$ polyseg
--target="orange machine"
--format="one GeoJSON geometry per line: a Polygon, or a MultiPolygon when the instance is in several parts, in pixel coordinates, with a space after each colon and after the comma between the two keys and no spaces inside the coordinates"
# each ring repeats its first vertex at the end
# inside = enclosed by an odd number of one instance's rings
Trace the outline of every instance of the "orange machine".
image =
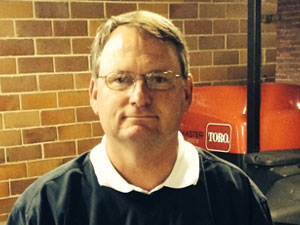
{"type": "MultiPolygon", "coordinates": [[[[221,152],[243,154],[247,154],[247,86],[200,86],[194,88],[194,95],[192,104],[190,110],[184,115],[180,129],[186,139],[197,146],[215,152],[221,152]]],[[[260,147],[260,151],[264,151],[300,148],[300,86],[287,84],[266,84],[261,85],[260,147]]]]}
{"type": "Polygon", "coordinates": [[[195,87],[193,101],[190,110],[184,115],[180,129],[186,139],[195,145],[212,152],[221,157],[236,164],[248,173],[267,197],[273,219],[276,225],[300,225],[300,107],[300,86],[288,84],[272,84],[261,84],[260,112],[259,131],[259,152],[247,152],[247,86],[223,86],[195,87]]]}

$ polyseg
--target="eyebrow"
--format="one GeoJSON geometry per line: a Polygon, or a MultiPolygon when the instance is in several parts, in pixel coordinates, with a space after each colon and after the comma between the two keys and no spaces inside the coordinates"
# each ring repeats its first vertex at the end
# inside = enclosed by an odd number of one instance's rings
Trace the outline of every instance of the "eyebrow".
{"type": "Polygon", "coordinates": [[[127,73],[137,75],[142,75],[151,73],[164,72],[170,71],[172,70],[164,69],[155,69],[151,70],[145,73],[141,74],[137,74],[131,71],[123,70],[118,70],[110,72],[111,73],[127,73]]]}

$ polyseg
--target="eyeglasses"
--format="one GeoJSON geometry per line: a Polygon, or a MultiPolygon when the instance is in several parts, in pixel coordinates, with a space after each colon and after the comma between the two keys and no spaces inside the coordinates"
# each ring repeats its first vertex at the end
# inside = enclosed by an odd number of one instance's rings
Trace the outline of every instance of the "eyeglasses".
{"type": "Polygon", "coordinates": [[[172,89],[176,84],[176,78],[182,77],[182,75],[176,74],[174,72],[170,71],[158,71],[152,72],[138,76],[137,76],[133,73],[121,71],[123,72],[117,72],[109,73],[108,75],[104,76],[100,76],[97,78],[101,78],[105,79],[106,84],[110,89],[117,90],[125,90],[132,86],[138,79],[144,79],[145,82],[147,87],[152,90],[163,90],[163,91],[172,89]]]}

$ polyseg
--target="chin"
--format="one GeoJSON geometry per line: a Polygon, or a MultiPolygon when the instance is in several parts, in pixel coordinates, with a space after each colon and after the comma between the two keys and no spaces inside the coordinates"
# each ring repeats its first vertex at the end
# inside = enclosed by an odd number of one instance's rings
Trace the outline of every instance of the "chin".
{"type": "Polygon", "coordinates": [[[159,134],[158,130],[143,126],[134,126],[124,130],[120,133],[120,137],[125,140],[131,140],[139,142],[139,141],[143,141],[148,140],[153,138],[157,138],[159,135],[159,134]]]}

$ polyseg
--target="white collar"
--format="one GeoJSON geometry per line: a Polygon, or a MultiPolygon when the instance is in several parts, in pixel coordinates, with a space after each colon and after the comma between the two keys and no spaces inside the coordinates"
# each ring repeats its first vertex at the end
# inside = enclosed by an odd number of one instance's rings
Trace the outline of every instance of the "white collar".
{"type": "Polygon", "coordinates": [[[93,148],[90,155],[90,159],[100,186],[106,186],[114,189],[120,192],[127,193],[133,191],[149,194],[160,189],[164,186],[177,189],[182,188],[196,184],[198,180],[200,171],[199,162],[199,158],[198,153],[195,147],[190,143],[185,141],[181,133],[178,131],[178,137],[179,145],[177,157],[176,161],[172,170],[170,174],[166,180],[161,184],[156,187],[149,192],[141,188],[128,183],[117,171],[112,164],[109,159],[106,152],[105,144],[106,140],[105,135],[102,139],[101,143],[93,148]]]}

